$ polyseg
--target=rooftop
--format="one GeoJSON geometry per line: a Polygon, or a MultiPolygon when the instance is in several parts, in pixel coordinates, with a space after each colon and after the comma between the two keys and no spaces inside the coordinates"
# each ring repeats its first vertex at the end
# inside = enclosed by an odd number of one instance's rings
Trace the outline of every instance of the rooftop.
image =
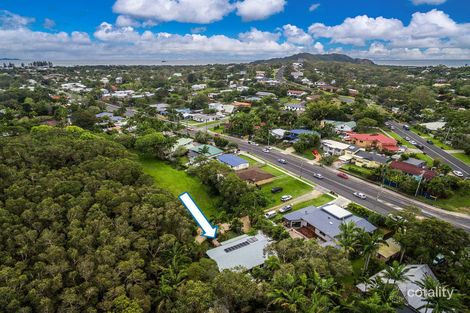
{"type": "Polygon", "coordinates": [[[223,153],[223,151],[216,147],[209,145],[199,145],[201,146],[197,146],[190,148],[190,150],[199,154],[200,154],[204,147],[207,147],[208,151],[204,154],[207,156],[215,156],[223,153]]]}
{"type": "Polygon", "coordinates": [[[428,180],[433,178],[433,177],[437,175],[437,173],[431,170],[423,169],[408,163],[397,161],[392,161],[390,165],[391,168],[394,169],[399,170],[408,174],[416,176],[419,176],[423,174],[423,177],[428,180]]]}
{"type": "Polygon", "coordinates": [[[379,142],[383,145],[396,145],[397,141],[394,139],[384,135],[385,134],[382,134],[374,133],[375,134],[358,133],[350,132],[349,134],[348,132],[349,138],[356,139],[362,141],[374,141],[379,142]]]}
{"type": "Polygon", "coordinates": [[[232,154],[221,154],[223,155],[219,155],[217,158],[219,161],[232,167],[236,167],[241,165],[244,164],[248,164],[249,162],[242,158],[236,155],[232,154]]]}
{"type": "Polygon", "coordinates": [[[378,163],[384,164],[388,162],[389,158],[389,157],[375,153],[368,152],[363,150],[360,150],[356,152],[355,155],[363,159],[371,161],[374,161],[378,163]]]}
{"type": "Polygon", "coordinates": [[[294,221],[303,220],[325,234],[332,238],[336,237],[341,233],[339,227],[342,223],[346,223],[351,221],[355,223],[357,227],[364,229],[367,232],[372,232],[376,230],[376,227],[366,220],[360,217],[354,215],[348,211],[334,204],[321,207],[310,206],[291,213],[284,216],[285,219],[289,221],[294,221]]]}
{"type": "Polygon", "coordinates": [[[269,256],[265,251],[265,248],[273,241],[269,238],[260,232],[255,236],[243,235],[221,243],[221,246],[207,251],[207,255],[216,262],[220,271],[227,269],[232,269],[243,268],[249,270],[257,266],[262,265],[269,256]]]}

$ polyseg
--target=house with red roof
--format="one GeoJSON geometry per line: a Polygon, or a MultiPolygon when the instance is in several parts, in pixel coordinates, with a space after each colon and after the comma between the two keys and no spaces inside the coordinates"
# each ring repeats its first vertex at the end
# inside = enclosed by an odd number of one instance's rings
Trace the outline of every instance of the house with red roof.
{"type": "Polygon", "coordinates": [[[345,139],[346,140],[359,147],[364,148],[376,149],[385,152],[389,152],[393,153],[398,151],[399,149],[398,145],[396,140],[387,136],[383,134],[376,133],[370,134],[366,134],[350,132],[345,139]]]}
{"type": "Polygon", "coordinates": [[[415,179],[419,180],[421,175],[422,175],[424,180],[430,180],[438,174],[435,171],[424,169],[408,163],[399,161],[392,161],[390,165],[390,168],[401,171],[402,172],[406,174],[414,177],[415,179]]]}

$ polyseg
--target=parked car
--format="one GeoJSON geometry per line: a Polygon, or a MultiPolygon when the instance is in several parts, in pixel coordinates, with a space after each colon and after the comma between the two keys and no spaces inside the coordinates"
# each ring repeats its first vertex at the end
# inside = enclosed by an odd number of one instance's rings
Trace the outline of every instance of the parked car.
{"type": "Polygon", "coordinates": [[[367,198],[365,194],[359,192],[355,192],[352,194],[357,197],[364,200],[367,198]]]}
{"type": "Polygon", "coordinates": [[[284,190],[283,189],[282,187],[273,187],[271,190],[272,193],[278,193],[284,190]]]}
{"type": "Polygon", "coordinates": [[[344,179],[348,179],[349,178],[348,175],[347,175],[344,173],[340,172],[336,175],[339,177],[344,179]]]}
{"type": "Polygon", "coordinates": [[[458,177],[462,177],[465,175],[460,171],[455,170],[454,169],[453,174],[458,177]]]}
{"type": "Polygon", "coordinates": [[[390,129],[393,130],[396,128],[392,125],[391,127],[390,125],[390,129]]]}
{"type": "Polygon", "coordinates": [[[270,211],[264,214],[264,217],[268,219],[275,217],[277,214],[278,213],[274,210],[272,211],[270,211]]]}
{"type": "Polygon", "coordinates": [[[287,205],[279,209],[279,213],[284,213],[290,211],[292,209],[292,205],[287,205]]]}
{"type": "Polygon", "coordinates": [[[314,173],[313,176],[314,177],[318,179],[323,179],[324,177],[323,178],[322,174],[318,173],[314,173]]]}
{"type": "Polygon", "coordinates": [[[288,201],[292,199],[292,196],[290,195],[285,195],[281,197],[281,201],[284,202],[288,201]]]}
{"type": "Polygon", "coordinates": [[[282,164],[287,164],[287,161],[284,159],[278,159],[278,162],[282,164]]]}

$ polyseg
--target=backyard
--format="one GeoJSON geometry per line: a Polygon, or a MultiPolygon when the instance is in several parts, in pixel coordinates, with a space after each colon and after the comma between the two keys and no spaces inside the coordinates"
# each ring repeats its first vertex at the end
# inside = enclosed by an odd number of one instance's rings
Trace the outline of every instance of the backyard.
{"type": "Polygon", "coordinates": [[[152,159],[140,158],[139,160],[145,173],[150,175],[154,178],[156,183],[158,182],[158,186],[167,189],[176,197],[185,192],[189,192],[190,194],[201,209],[208,217],[213,216],[217,209],[216,206],[219,199],[218,197],[210,195],[208,187],[203,185],[196,177],[189,176],[186,172],[175,169],[165,162],[152,159]]]}
{"type": "Polygon", "coordinates": [[[335,199],[335,198],[327,194],[322,194],[322,195],[316,198],[299,203],[293,205],[292,210],[288,212],[288,213],[299,210],[306,207],[311,206],[319,207],[335,199]]]}

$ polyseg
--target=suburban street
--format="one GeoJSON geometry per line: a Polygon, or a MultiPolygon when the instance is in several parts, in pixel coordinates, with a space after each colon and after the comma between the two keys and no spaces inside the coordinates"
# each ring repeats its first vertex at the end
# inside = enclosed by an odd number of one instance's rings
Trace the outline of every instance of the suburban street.
{"type": "Polygon", "coordinates": [[[392,130],[403,138],[408,137],[415,141],[419,144],[421,144],[425,147],[423,150],[426,154],[435,159],[441,159],[445,163],[446,163],[454,170],[461,171],[465,177],[470,177],[470,166],[461,161],[437,146],[427,143],[426,139],[423,138],[411,131],[407,131],[403,128],[403,124],[393,121],[391,123],[396,129],[392,130]]]}
{"type": "Polygon", "coordinates": [[[245,141],[240,139],[228,136],[223,136],[231,141],[237,143],[240,149],[253,154],[260,158],[272,163],[301,177],[325,189],[364,206],[376,212],[384,215],[396,213],[406,207],[413,206],[418,207],[421,211],[423,216],[430,217],[435,217],[450,223],[465,230],[470,231],[470,217],[464,214],[453,214],[401,195],[397,193],[354,177],[349,175],[349,179],[344,179],[337,176],[338,171],[331,168],[314,165],[301,158],[287,154],[285,154],[273,149],[269,153],[263,152],[263,146],[257,146],[249,144],[245,141]],[[367,196],[366,200],[359,199],[352,194],[357,191],[363,193],[367,196]],[[313,177],[313,173],[320,173],[325,178],[319,179],[313,177]],[[281,164],[277,160],[282,158],[286,160],[288,164],[281,164]]]}

